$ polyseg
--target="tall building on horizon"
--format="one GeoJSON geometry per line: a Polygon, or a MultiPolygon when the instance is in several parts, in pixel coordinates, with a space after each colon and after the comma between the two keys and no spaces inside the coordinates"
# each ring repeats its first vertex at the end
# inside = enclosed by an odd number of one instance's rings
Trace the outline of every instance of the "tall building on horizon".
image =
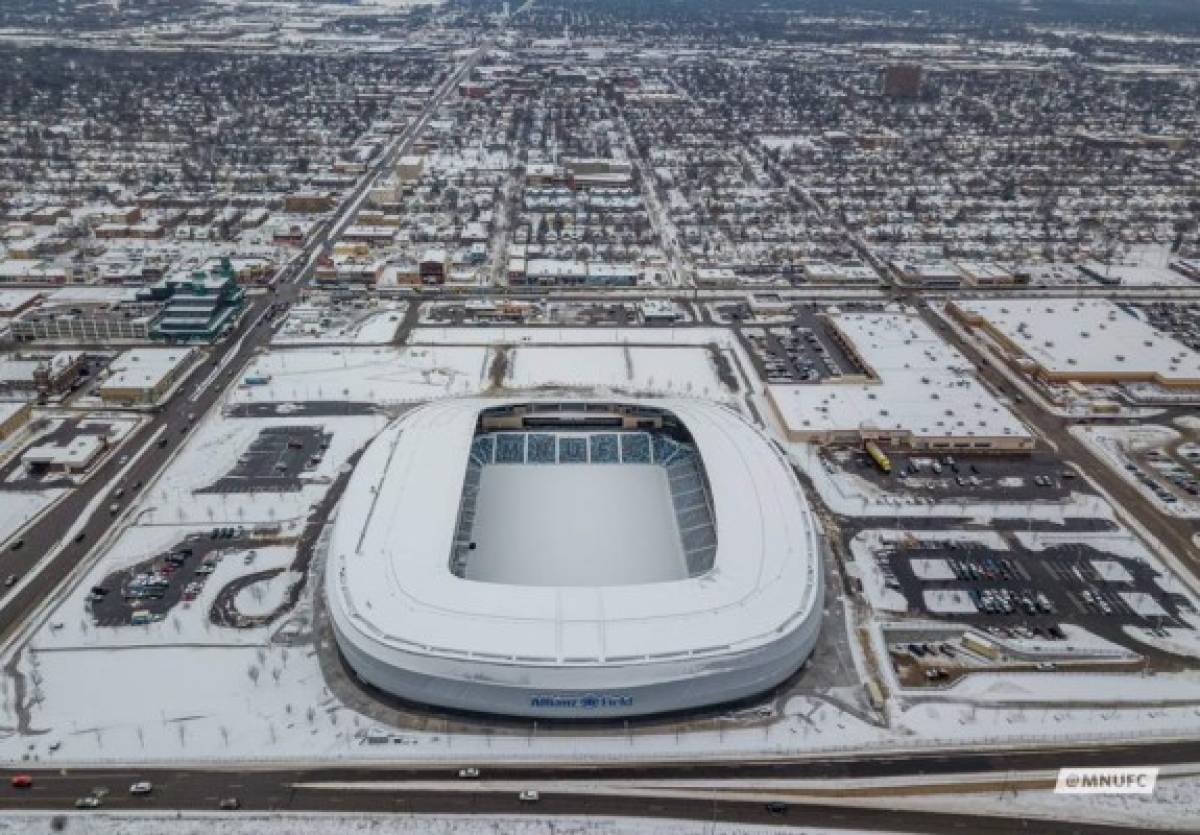
{"type": "Polygon", "coordinates": [[[883,77],[883,95],[892,98],[914,98],[919,95],[922,78],[922,68],[920,64],[904,63],[885,66],[883,77]]]}

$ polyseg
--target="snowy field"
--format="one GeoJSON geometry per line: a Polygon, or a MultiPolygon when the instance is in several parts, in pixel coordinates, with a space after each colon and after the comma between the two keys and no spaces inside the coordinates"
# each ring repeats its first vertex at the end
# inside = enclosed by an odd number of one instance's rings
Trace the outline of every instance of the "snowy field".
{"type": "Polygon", "coordinates": [[[344,400],[391,404],[412,403],[442,397],[477,393],[486,387],[490,351],[485,347],[439,347],[375,348],[320,348],[273,351],[257,358],[247,370],[247,376],[265,376],[271,378],[268,384],[236,388],[230,395],[230,403],[252,403],[344,400]]]}
{"type": "Polygon", "coordinates": [[[482,469],[471,540],[477,544],[467,563],[467,579],[520,585],[589,586],[631,585],[686,579],[687,569],[670,494],[666,468],[657,464],[626,464],[604,465],[559,463],[554,465],[490,464],[482,469]]]}
{"type": "MultiPolygon", "coordinates": [[[[342,400],[400,404],[497,390],[490,375],[500,347],[500,329],[494,329],[492,344],[446,345],[411,345],[401,348],[367,348],[349,347],[276,350],[257,358],[246,375],[270,377],[268,384],[238,387],[229,396],[230,403],[262,403],[342,400]]],[[[709,349],[699,344],[640,346],[601,345],[568,347],[521,344],[508,348],[508,365],[501,385],[508,390],[568,388],[614,393],[684,395],[728,402],[734,399],[733,392],[720,382],[709,349]]]]}
{"type": "Polygon", "coordinates": [[[589,388],[634,393],[679,394],[720,401],[733,394],[719,382],[709,352],[701,347],[574,347],[530,346],[522,345],[512,349],[508,373],[505,378],[506,388],[525,389],[583,386],[589,388]]]}

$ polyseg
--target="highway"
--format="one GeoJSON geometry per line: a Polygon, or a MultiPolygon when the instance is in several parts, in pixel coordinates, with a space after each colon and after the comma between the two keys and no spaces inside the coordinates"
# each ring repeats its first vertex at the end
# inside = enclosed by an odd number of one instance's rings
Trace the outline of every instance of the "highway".
{"type": "MultiPolygon", "coordinates": [[[[361,766],[324,768],[74,769],[32,771],[34,787],[24,790],[0,787],[0,809],[65,809],[97,787],[107,788],[106,809],[215,809],[221,798],[236,797],[245,810],[383,812],[442,814],[492,814],[631,815],[693,819],[923,832],[1013,832],[1013,818],[872,809],[831,798],[797,804],[794,796],[785,817],[768,811],[765,799],[787,800],[793,789],[770,782],[785,779],[810,779],[993,774],[1000,785],[1024,782],[1021,771],[1053,769],[1061,765],[1138,764],[1188,762],[1196,757],[1191,742],[1053,750],[1027,749],[1005,753],[937,752],[773,762],[572,766],[482,766],[482,781],[468,784],[455,778],[456,766],[397,768],[361,766]],[[654,785],[667,780],[730,779],[763,781],[757,786],[740,788],[738,796],[680,797],[678,788],[654,785]],[[149,797],[130,797],[127,786],[138,780],[152,780],[155,788],[149,797]],[[517,800],[518,787],[537,789],[542,797],[535,805],[517,800]],[[645,781],[644,787],[627,787],[626,781],[645,781]]],[[[1134,832],[1125,826],[1055,825],[1054,832],[1134,832]]]]}
{"type": "MultiPolygon", "coordinates": [[[[35,802],[39,794],[53,799],[55,805],[65,809],[105,780],[112,781],[112,793],[104,799],[104,808],[123,810],[171,810],[181,807],[180,796],[204,795],[206,809],[215,810],[221,797],[240,796],[243,810],[364,812],[445,815],[500,815],[625,816],[797,826],[818,826],[838,830],[944,833],[971,833],[1009,835],[1018,828],[1014,818],[968,814],[933,813],[826,803],[790,803],[783,813],[772,813],[761,800],[659,796],[632,793],[628,796],[581,792],[541,792],[538,803],[520,802],[515,791],[488,791],[485,783],[473,791],[424,789],[411,791],[296,788],[270,785],[254,772],[237,776],[241,796],[227,794],[228,779],[213,773],[184,773],[156,784],[150,796],[132,797],[126,794],[130,772],[112,772],[89,781],[87,777],[66,778],[41,790],[37,785],[20,796],[35,802]],[[270,805],[260,805],[245,799],[275,789],[270,805]]],[[[1154,830],[1145,826],[1054,823],[1054,833],[1133,835],[1154,830]]],[[[3,803],[7,809],[30,808],[25,803],[3,803]]]]}

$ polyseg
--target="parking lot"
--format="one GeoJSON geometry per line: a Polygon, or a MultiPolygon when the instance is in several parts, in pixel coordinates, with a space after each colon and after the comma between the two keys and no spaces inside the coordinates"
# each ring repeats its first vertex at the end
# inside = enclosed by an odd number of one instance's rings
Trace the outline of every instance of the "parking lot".
{"type": "Polygon", "coordinates": [[[874,558],[888,588],[903,594],[910,611],[928,617],[973,625],[1000,637],[1065,641],[1061,624],[1075,624],[1118,644],[1129,643],[1121,628],[1127,625],[1154,628],[1191,628],[1178,614],[1189,607],[1184,598],[1163,591],[1155,581],[1156,570],[1141,560],[1113,555],[1079,543],[1055,546],[1043,551],[1025,550],[1012,540],[1007,551],[988,548],[979,543],[910,539],[875,551],[874,558]]]}
{"type": "Polygon", "coordinates": [[[1160,449],[1150,449],[1128,452],[1129,461],[1124,464],[1127,471],[1162,502],[1169,505],[1200,501],[1200,445],[1193,437],[1196,433],[1189,431],[1184,433],[1184,437],[1160,449]]]}
{"type": "Polygon", "coordinates": [[[213,484],[197,492],[210,493],[293,492],[301,489],[304,483],[301,476],[319,464],[333,436],[324,432],[322,426],[296,426],[292,427],[271,427],[263,429],[247,450],[240,456],[234,469],[213,484]]]}
{"type": "Polygon", "coordinates": [[[1194,350],[1200,350],[1200,304],[1159,302],[1140,305],[1137,311],[1147,322],[1157,329],[1174,337],[1194,350]]]}
{"type": "Polygon", "coordinates": [[[825,320],[806,312],[794,323],[764,327],[745,327],[740,330],[747,343],[752,360],[760,376],[769,383],[815,383],[865,373],[830,334],[825,320]]]}
{"type": "Polygon", "coordinates": [[[949,500],[969,499],[1010,502],[1032,502],[1063,499],[1073,492],[1093,492],[1084,480],[1058,457],[1048,453],[1002,455],[992,454],[948,454],[938,455],[898,452],[891,449],[885,450],[891,469],[890,473],[884,472],[861,447],[827,450],[832,465],[851,472],[884,490],[910,492],[918,495],[949,500]]]}
{"type": "Polygon", "coordinates": [[[261,542],[249,538],[240,528],[219,527],[206,534],[194,534],[170,549],[157,554],[126,569],[109,575],[91,589],[88,599],[91,614],[97,626],[114,627],[135,625],[163,619],[170,610],[182,602],[189,602],[197,597],[225,552],[248,549],[261,542]]]}

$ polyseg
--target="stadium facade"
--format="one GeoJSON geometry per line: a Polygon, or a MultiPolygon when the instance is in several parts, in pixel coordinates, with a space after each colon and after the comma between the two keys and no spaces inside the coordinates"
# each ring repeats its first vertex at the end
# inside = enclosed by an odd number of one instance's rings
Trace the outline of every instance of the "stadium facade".
{"type": "Polygon", "coordinates": [[[390,425],[364,453],[341,501],[330,544],[324,583],[334,632],[345,660],[363,681],[405,700],[472,712],[538,717],[604,718],[672,712],[760,694],[786,679],[805,661],[815,644],[822,614],[823,588],[819,530],[785,456],[762,433],[730,409],[702,401],[447,399],[412,410],[390,425]]]}

